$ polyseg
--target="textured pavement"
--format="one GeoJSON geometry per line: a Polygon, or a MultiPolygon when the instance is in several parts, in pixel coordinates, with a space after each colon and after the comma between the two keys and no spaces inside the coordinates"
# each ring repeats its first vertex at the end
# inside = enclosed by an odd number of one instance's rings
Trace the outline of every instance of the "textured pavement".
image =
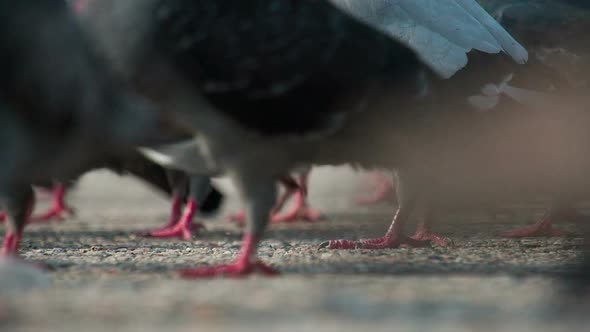
{"type": "MultiPolygon", "coordinates": [[[[581,250],[581,238],[502,239],[498,235],[501,231],[529,223],[533,216],[542,212],[542,206],[519,206],[493,220],[489,216],[472,214],[437,216],[435,230],[453,239],[454,247],[442,248],[331,251],[317,249],[318,244],[327,239],[364,237],[382,235],[388,225],[393,207],[386,205],[358,208],[350,202],[358,181],[347,169],[322,169],[313,173],[311,188],[313,205],[326,211],[328,219],[315,224],[280,225],[272,227],[261,247],[260,257],[284,272],[282,276],[270,279],[259,276],[241,280],[218,279],[193,281],[180,280],[175,269],[229,261],[239,249],[241,229],[223,220],[226,213],[239,207],[225,183],[221,184],[231,196],[223,212],[206,221],[206,229],[192,242],[155,240],[138,237],[132,232],[161,225],[167,218],[167,200],[133,180],[101,172],[87,176],[70,196],[71,203],[78,211],[77,216],[63,222],[28,227],[21,254],[27,259],[48,264],[56,270],[41,275],[35,270],[0,267],[0,331],[82,331],[129,330],[133,331],[190,330],[257,330],[298,331],[302,330],[351,331],[368,328],[378,331],[589,331],[590,319],[584,314],[564,315],[576,310],[587,313],[590,306],[575,305],[553,294],[558,285],[552,277],[570,268],[581,250]]],[[[575,231],[576,225],[559,225],[575,231]]]]}

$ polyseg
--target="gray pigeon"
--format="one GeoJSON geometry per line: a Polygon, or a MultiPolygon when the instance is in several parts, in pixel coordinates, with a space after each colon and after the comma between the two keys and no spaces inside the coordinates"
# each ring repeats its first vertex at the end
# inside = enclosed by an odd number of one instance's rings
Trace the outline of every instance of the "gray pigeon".
{"type": "Polygon", "coordinates": [[[0,167],[0,205],[8,216],[8,224],[2,249],[2,255],[16,256],[23,230],[34,204],[34,197],[31,188],[32,183],[45,183],[53,179],[67,179],[86,165],[91,166],[107,157],[127,154],[135,145],[150,144],[163,141],[154,137],[165,125],[158,110],[150,103],[128,89],[122,80],[117,79],[107,64],[94,49],[67,5],[64,1],[36,0],[9,1],[1,0],[0,5],[0,43],[3,47],[0,63],[2,74],[0,78],[0,150],[4,157],[0,167]]]}
{"type": "MultiPolygon", "coordinates": [[[[382,166],[404,172],[421,163],[425,151],[433,147],[429,139],[431,130],[445,140],[447,128],[452,128],[450,120],[464,116],[477,124],[483,117],[472,110],[465,115],[451,107],[444,107],[453,96],[438,97],[431,89],[443,83],[432,73],[438,71],[402,39],[359,21],[327,1],[306,0],[294,2],[280,0],[228,1],[150,0],[125,2],[101,0],[89,8],[87,24],[115,68],[151,100],[156,101],[178,125],[196,134],[194,140],[142,151],[152,159],[168,167],[175,167],[194,174],[228,174],[238,189],[247,207],[247,228],[241,253],[233,264],[183,271],[186,277],[201,277],[221,274],[237,276],[259,270],[270,275],[276,271],[256,259],[256,250],[275,202],[275,181],[296,168],[313,164],[334,165],[354,162],[366,167],[382,166]]],[[[489,51],[502,51],[503,41],[510,36],[496,24],[491,24],[496,28],[485,36],[491,40],[489,51]]],[[[489,17],[483,17],[472,2],[469,9],[451,13],[471,17],[471,24],[479,18],[490,24],[489,17]]],[[[414,198],[405,193],[401,199],[400,217],[411,211],[414,198]]],[[[395,228],[397,245],[412,242],[402,234],[403,220],[399,219],[395,228]]],[[[440,151],[432,155],[446,161],[450,159],[440,151]]],[[[508,46],[518,48],[518,43],[512,42],[508,46]]]]}

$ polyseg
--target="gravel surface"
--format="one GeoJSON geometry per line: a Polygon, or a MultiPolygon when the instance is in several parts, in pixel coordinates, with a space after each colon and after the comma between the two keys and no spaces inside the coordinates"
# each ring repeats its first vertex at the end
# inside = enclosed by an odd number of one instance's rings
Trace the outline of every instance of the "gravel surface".
{"type": "MultiPolygon", "coordinates": [[[[328,219],[315,224],[280,225],[272,227],[260,249],[260,257],[280,269],[284,274],[277,278],[254,277],[241,280],[224,279],[189,281],[178,278],[175,269],[230,261],[239,248],[241,229],[223,220],[224,213],[205,221],[206,229],[193,242],[153,240],[136,236],[133,232],[162,225],[167,218],[168,201],[133,180],[99,172],[86,177],[69,199],[78,211],[77,216],[60,223],[29,226],[21,253],[26,259],[49,264],[55,271],[43,274],[26,266],[0,264],[0,331],[94,331],[117,330],[160,331],[166,328],[181,331],[202,328],[209,330],[299,330],[358,331],[361,327],[375,330],[444,331],[590,331],[590,320],[583,315],[563,315],[573,310],[589,312],[583,304],[572,306],[570,302],[554,296],[554,274],[565,271],[574,264],[581,248],[581,238],[502,239],[498,235],[500,231],[529,223],[533,215],[543,212],[537,207],[519,207],[496,219],[474,214],[441,216],[434,230],[452,238],[455,246],[447,248],[330,251],[316,249],[326,239],[364,237],[382,235],[390,222],[392,206],[358,208],[349,202],[355,183],[348,170],[325,169],[313,173],[311,203],[327,212],[328,219]]],[[[236,199],[228,199],[224,212],[240,207],[236,199]]],[[[575,225],[563,225],[565,229],[576,230],[575,225]]]]}

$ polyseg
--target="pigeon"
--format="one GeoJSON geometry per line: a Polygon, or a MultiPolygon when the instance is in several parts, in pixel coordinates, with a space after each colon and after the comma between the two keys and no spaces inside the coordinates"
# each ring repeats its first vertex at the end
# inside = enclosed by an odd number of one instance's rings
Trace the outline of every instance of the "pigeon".
{"type": "MultiPolygon", "coordinates": [[[[25,218],[29,222],[49,219],[55,217],[61,217],[63,213],[68,210],[64,200],[65,191],[66,187],[72,185],[77,177],[91,170],[104,167],[109,168],[119,173],[129,172],[141,177],[162,190],[169,192],[169,183],[162,181],[166,179],[160,166],[156,165],[157,169],[149,165],[149,161],[139,154],[133,149],[126,149],[124,153],[119,152],[120,149],[112,149],[118,152],[114,154],[100,150],[92,160],[85,163],[80,163],[79,167],[64,172],[67,185],[62,182],[56,182],[53,177],[41,178],[33,184],[48,187],[55,184],[54,191],[54,199],[52,208],[47,212],[38,217],[25,218]]],[[[200,181],[205,189],[203,194],[201,212],[205,214],[216,211],[220,205],[223,197],[219,191],[212,187],[208,178],[202,179],[198,177],[194,181],[200,181]]],[[[41,39],[45,36],[39,34],[43,24],[50,24],[49,16],[45,17],[41,14],[35,13],[44,10],[42,5],[35,7],[31,4],[27,4],[27,8],[23,8],[23,18],[35,18],[37,14],[40,18],[39,27],[35,27],[38,31],[31,29],[30,36],[23,37],[38,38],[36,42],[47,48],[55,46],[53,45],[43,45],[44,40],[41,39]]],[[[67,16],[67,27],[56,26],[55,32],[61,29],[78,30],[76,38],[80,39],[84,44],[77,47],[83,47],[90,48],[88,40],[82,40],[87,37],[82,35],[81,27],[77,26],[78,21],[75,21],[71,11],[67,8],[60,4],[59,15],[67,16]]],[[[142,117],[140,110],[131,113],[129,119],[123,119],[130,122],[133,117],[142,117]]],[[[6,219],[6,213],[0,212],[0,220],[6,219]]],[[[81,77],[79,82],[84,83],[82,80],[90,79],[93,77],[81,77]]],[[[59,45],[56,40],[48,40],[47,44],[53,43],[59,45]]],[[[188,191],[185,196],[181,197],[181,202],[186,200],[188,196],[188,191]]],[[[57,12],[57,9],[52,8],[47,10],[50,15],[52,10],[57,12]]],[[[73,52],[80,52],[74,47],[69,47],[73,52]]],[[[18,31],[19,26],[15,26],[12,31],[18,31]]],[[[29,188],[21,190],[24,192],[29,192],[29,188]]],[[[72,80],[66,84],[72,84],[76,80],[72,80]]],[[[142,125],[143,121],[138,121],[137,125],[142,125]]],[[[142,134],[137,133],[138,137],[144,136],[143,132],[142,134]]],[[[19,186],[25,187],[25,183],[21,183],[19,186]]],[[[97,58],[97,63],[99,59],[97,55],[91,55],[97,58]]],[[[41,82],[44,84],[52,84],[49,82],[41,82]]],[[[111,112],[119,112],[119,110],[115,109],[111,112]]],[[[72,42],[74,46],[78,40],[72,42]]],[[[75,114],[76,110],[72,110],[72,114],[75,114]]],[[[149,130],[150,126],[146,126],[146,130],[149,130]]],[[[42,61],[37,59],[33,59],[33,61],[42,61]]],[[[25,46],[24,41],[20,41],[25,46]]],[[[105,80],[105,85],[109,82],[105,80]]],[[[52,174],[48,170],[47,174],[52,174]]],[[[27,196],[27,200],[32,198],[27,196]]],[[[175,205],[180,205],[176,201],[175,205]]],[[[51,29],[47,31],[55,31],[51,29]]],[[[39,68],[44,70],[47,68],[39,68]]]]}
{"type": "MultiPolygon", "coordinates": [[[[588,49],[588,45],[578,42],[578,37],[587,24],[588,11],[560,1],[540,0],[523,1],[497,0],[480,1],[499,21],[508,30],[532,52],[533,58],[525,68],[534,67],[531,71],[538,72],[543,71],[545,75],[537,75],[538,80],[529,79],[525,86],[535,83],[535,89],[550,92],[556,90],[580,90],[586,83],[588,75],[582,71],[589,66],[581,66],[582,56],[588,49]],[[549,67],[544,70],[537,69],[544,66],[549,67]],[[538,38],[541,34],[545,38],[538,38]],[[541,87],[541,83],[547,86],[541,87]]],[[[514,237],[541,236],[564,236],[570,233],[552,227],[552,220],[559,219],[577,222],[586,221],[587,217],[577,212],[568,204],[558,197],[545,215],[536,224],[523,228],[505,232],[503,236],[514,237]]],[[[506,74],[499,84],[486,84],[479,95],[470,96],[469,101],[479,109],[487,111],[498,107],[500,95],[506,98],[512,98],[516,95],[530,94],[528,99],[547,100],[541,94],[516,88],[512,81],[514,75],[505,70],[497,70],[506,74]]],[[[440,237],[422,235],[418,238],[430,239],[439,244],[443,244],[440,237]]],[[[472,70],[473,75],[481,76],[482,69],[472,70]]],[[[471,85],[478,80],[462,80],[471,85]]],[[[483,65],[498,69],[486,61],[483,65]]],[[[464,88],[468,88],[466,84],[461,84],[464,88]]],[[[528,103],[524,99],[518,102],[528,103]]],[[[471,65],[471,69],[479,67],[471,65]]],[[[349,245],[355,245],[345,241],[349,245]]]]}
{"type": "MultiPolygon", "coordinates": [[[[193,233],[203,227],[201,224],[193,224],[193,219],[196,214],[208,214],[217,210],[221,204],[223,197],[221,193],[215,188],[211,186],[210,178],[197,175],[186,174],[177,170],[167,170],[167,177],[172,190],[172,204],[170,217],[168,222],[165,226],[152,230],[141,232],[141,235],[158,238],[172,238],[176,237],[185,240],[189,240],[193,238],[193,233]],[[184,212],[181,213],[183,203],[186,204],[184,212]],[[197,207],[200,201],[201,206],[197,207]]],[[[75,14],[83,19],[94,0],[70,0],[69,4],[75,14]]]]}
{"type": "Polygon", "coordinates": [[[92,3],[84,21],[116,70],[134,84],[139,91],[158,104],[173,121],[195,134],[195,140],[157,148],[160,158],[152,154],[151,158],[167,167],[176,167],[192,174],[227,175],[232,179],[246,205],[247,225],[241,252],[235,263],[215,267],[191,269],[183,272],[184,277],[208,277],[218,275],[240,276],[259,270],[266,274],[275,274],[276,270],[256,258],[256,249],[276,201],[275,181],[299,167],[310,165],[320,156],[335,164],[345,163],[349,158],[342,158],[339,132],[367,107],[363,101],[372,99],[375,90],[385,92],[371,102],[373,108],[380,98],[413,98],[423,90],[428,69],[411,49],[343,12],[327,1],[299,1],[295,2],[268,0],[215,2],[174,0],[132,1],[123,2],[103,0],[92,3]],[[327,139],[333,146],[325,145],[327,139]]]}
{"type": "MultiPolygon", "coordinates": [[[[473,1],[455,1],[421,0],[417,1],[399,0],[374,1],[348,0],[333,0],[333,2],[354,15],[379,28],[405,41],[413,48],[444,77],[449,78],[467,64],[467,53],[472,50],[477,50],[490,53],[496,53],[502,51],[508,52],[517,62],[524,63],[528,59],[528,55],[517,42],[508,35],[473,1]],[[457,20],[456,24],[452,25],[447,22],[449,18],[457,20]],[[458,33],[454,28],[467,30],[458,33]],[[489,39],[491,33],[497,40],[489,39]]],[[[380,172],[375,172],[373,178],[377,185],[377,191],[369,197],[364,197],[357,199],[360,204],[375,204],[395,195],[395,191],[389,176],[380,172]]]]}
{"type": "MultiPolygon", "coordinates": [[[[240,276],[259,270],[269,275],[277,272],[256,258],[256,250],[274,204],[276,179],[301,165],[359,162],[365,165],[397,168],[404,165],[399,155],[409,153],[399,144],[404,136],[394,130],[417,118],[432,106],[429,100],[429,83],[435,70],[410,47],[391,36],[340,10],[329,1],[306,1],[290,2],[269,0],[212,2],[206,1],[129,1],[125,3],[104,0],[91,7],[88,23],[107,56],[118,70],[175,119],[177,124],[194,131],[195,140],[157,148],[159,155],[151,153],[152,159],[166,166],[171,166],[197,173],[206,171],[209,175],[226,174],[232,178],[246,204],[248,221],[241,253],[232,264],[183,271],[184,277],[208,277],[218,275],[240,276]],[[387,143],[387,154],[366,149],[367,143],[376,141],[387,143]]],[[[502,43],[489,32],[487,39],[500,51],[502,43]]],[[[500,37],[510,36],[501,29],[500,37]]],[[[459,15],[470,15],[465,10],[459,15]]]]}
{"type": "MultiPolygon", "coordinates": [[[[518,65],[528,61],[528,52],[499,24],[481,7],[474,1],[443,1],[423,0],[417,1],[397,0],[375,1],[343,0],[332,0],[336,5],[369,24],[405,42],[413,49],[417,51],[422,60],[429,64],[442,78],[450,78],[467,65],[467,54],[473,50],[492,54],[503,52],[510,56],[518,65]],[[448,22],[449,17],[457,21],[452,24],[448,22]]],[[[357,200],[361,204],[373,204],[384,200],[389,197],[397,199],[396,189],[388,176],[381,171],[376,171],[374,177],[379,189],[369,197],[363,197],[357,200]]],[[[451,243],[449,239],[437,235],[431,232],[427,222],[420,222],[417,230],[413,238],[433,241],[440,245],[451,243]]]]}
{"type": "MultiPolygon", "coordinates": [[[[255,253],[275,203],[275,180],[297,168],[312,165],[334,165],[357,163],[366,167],[384,167],[405,170],[407,159],[414,165],[417,157],[407,143],[418,144],[424,132],[422,124],[430,115],[454,113],[434,110],[441,108],[430,88],[443,75],[399,38],[367,24],[328,1],[299,1],[295,2],[268,0],[212,2],[208,1],[157,0],[120,2],[103,0],[93,4],[89,11],[87,25],[116,70],[136,85],[137,89],[157,103],[176,124],[194,133],[195,139],[142,151],[153,160],[167,167],[175,167],[191,173],[213,175],[226,174],[232,179],[246,205],[248,226],[245,232],[241,252],[232,264],[184,270],[182,276],[196,278],[220,275],[241,276],[257,271],[273,275],[277,271],[258,259],[255,253]],[[387,147],[380,152],[378,146],[387,147]]],[[[490,51],[501,50],[501,42],[489,32],[485,37],[490,40],[490,51]]],[[[526,58],[526,53],[519,44],[509,43],[505,46],[523,51],[519,60],[526,58]]],[[[503,28],[498,35],[503,41],[512,40],[503,28]]],[[[400,235],[399,244],[416,242],[400,235]]],[[[481,118],[481,114],[469,111],[470,116],[481,118]]],[[[471,15],[463,9],[457,15],[471,15]]]]}
{"type": "Polygon", "coordinates": [[[3,46],[0,64],[3,74],[0,79],[0,150],[4,156],[0,169],[0,206],[7,216],[8,222],[0,255],[17,257],[24,226],[28,220],[34,205],[34,197],[31,184],[48,182],[54,179],[67,179],[81,169],[107,157],[125,153],[139,145],[149,145],[162,142],[156,134],[166,127],[166,120],[156,106],[130,89],[123,79],[119,79],[92,45],[86,34],[66,3],[62,1],[38,0],[0,1],[0,42],[3,46]]]}

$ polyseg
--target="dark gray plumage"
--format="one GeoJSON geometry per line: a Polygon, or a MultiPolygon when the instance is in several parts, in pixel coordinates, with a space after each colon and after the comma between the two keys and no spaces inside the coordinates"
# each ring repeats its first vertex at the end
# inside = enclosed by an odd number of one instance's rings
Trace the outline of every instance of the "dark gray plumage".
{"type": "Polygon", "coordinates": [[[326,1],[299,1],[295,2],[270,0],[213,2],[209,1],[144,1],[98,1],[88,14],[88,24],[114,65],[145,94],[169,112],[180,126],[199,134],[208,152],[198,149],[190,142],[174,157],[197,158],[183,166],[176,160],[166,165],[183,168],[193,173],[228,174],[237,186],[247,206],[248,227],[242,254],[236,264],[217,270],[194,271],[188,275],[206,275],[220,273],[239,274],[248,273],[257,267],[266,272],[273,271],[255,260],[255,249],[268,220],[269,212],[275,202],[275,180],[295,167],[315,161],[326,137],[333,138],[334,149],[322,157],[337,163],[349,161],[338,146],[341,137],[334,137],[344,127],[354,140],[355,136],[345,124],[351,123],[353,115],[365,110],[364,100],[375,106],[385,100],[413,100],[424,88],[426,69],[410,49],[342,13],[326,1]]]}
{"type": "Polygon", "coordinates": [[[0,43],[3,47],[0,57],[0,150],[3,156],[0,166],[0,203],[9,216],[8,226],[2,251],[2,255],[16,255],[23,228],[34,203],[30,184],[54,179],[67,179],[86,165],[91,165],[107,156],[122,155],[138,144],[150,144],[155,141],[152,136],[159,131],[162,125],[160,114],[151,104],[128,89],[122,81],[118,80],[110,69],[95,51],[65,2],[48,0],[25,0],[21,1],[0,1],[0,43]]]}

